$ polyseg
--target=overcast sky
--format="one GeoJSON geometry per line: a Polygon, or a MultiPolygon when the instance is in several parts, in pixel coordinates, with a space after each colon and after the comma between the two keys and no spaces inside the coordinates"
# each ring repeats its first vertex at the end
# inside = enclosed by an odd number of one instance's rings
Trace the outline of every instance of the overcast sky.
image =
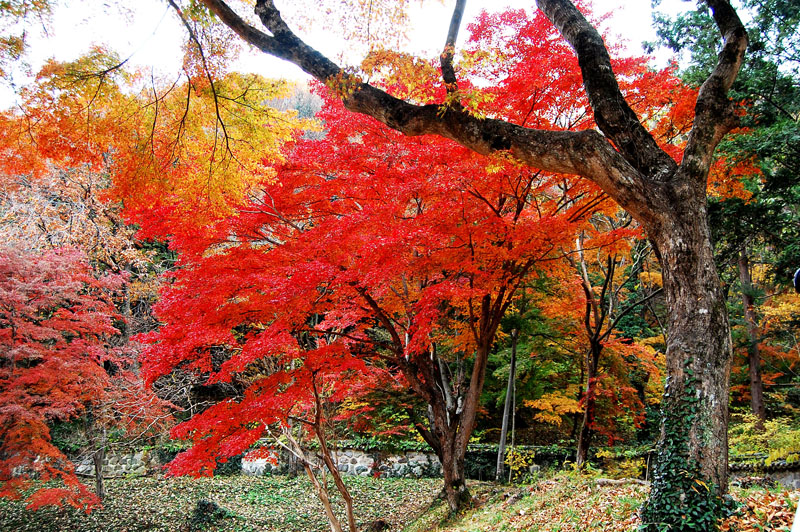
{"type": "MultiPolygon", "coordinates": [[[[124,58],[130,56],[130,66],[152,68],[156,74],[173,74],[179,71],[182,53],[183,28],[163,0],[138,0],[128,16],[121,16],[119,10],[94,0],[73,0],[69,2],[61,2],[54,15],[52,26],[46,34],[41,31],[31,33],[31,64],[36,68],[51,56],[61,61],[72,60],[84,53],[94,44],[104,44],[115,50],[124,58]]],[[[596,14],[611,12],[612,16],[608,23],[612,34],[617,34],[627,41],[632,54],[642,53],[641,42],[655,38],[652,28],[650,2],[646,0],[630,0],[622,5],[616,0],[594,0],[596,14]]],[[[414,2],[408,51],[433,56],[442,50],[454,0],[446,0],[442,3],[429,1],[420,8],[414,2]]],[[[236,70],[256,72],[269,77],[283,77],[293,79],[306,79],[305,74],[293,65],[257,52],[243,53],[236,70]]],[[[467,2],[464,24],[472,21],[481,9],[500,9],[505,5],[535,10],[534,0],[510,0],[495,2],[472,0],[467,2]]],[[[329,50],[337,41],[336,36],[330,33],[306,35],[310,45],[329,50]]],[[[12,90],[3,86],[0,90],[0,107],[6,108],[14,102],[12,90]]],[[[664,5],[674,10],[681,8],[679,0],[665,0],[664,5]]],[[[659,62],[664,62],[666,57],[663,52],[659,62]]],[[[279,1],[275,3],[279,6],[289,0],[279,1]]]]}

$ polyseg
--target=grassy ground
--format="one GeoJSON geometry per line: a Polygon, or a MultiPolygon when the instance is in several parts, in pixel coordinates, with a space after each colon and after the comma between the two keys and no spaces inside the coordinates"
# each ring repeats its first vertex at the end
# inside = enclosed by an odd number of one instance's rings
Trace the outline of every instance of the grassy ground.
{"type": "MultiPolygon", "coordinates": [[[[265,477],[258,478],[233,476],[208,479],[142,478],[109,481],[106,506],[87,515],[75,510],[50,508],[33,512],[25,510],[23,503],[0,500],[0,531],[5,532],[129,532],[152,531],[187,532],[197,530],[220,531],[300,532],[328,530],[321,507],[313,495],[305,478],[265,477]],[[213,501],[226,510],[204,521],[193,518],[193,510],[200,499],[213,501]]],[[[356,515],[360,529],[365,530],[368,525],[382,519],[392,531],[415,532],[507,532],[634,531],[638,523],[637,510],[647,494],[647,488],[639,485],[599,486],[594,480],[571,474],[560,473],[529,485],[501,486],[490,483],[469,483],[475,502],[474,507],[454,518],[449,518],[446,503],[436,497],[442,480],[346,478],[355,501],[356,515]]],[[[723,523],[723,531],[752,532],[789,531],[800,492],[754,488],[747,490],[734,489],[733,494],[742,504],[742,512],[723,523]]]]}
{"type": "Polygon", "coordinates": [[[448,519],[446,506],[437,504],[406,528],[404,532],[418,532],[439,531],[443,532],[526,531],[534,532],[605,531],[633,531],[638,523],[637,511],[646,496],[647,489],[637,485],[617,487],[597,487],[593,481],[570,477],[556,477],[530,486],[504,487],[482,484],[471,487],[477,503],[475,508],[454,519],[448,519]]]}
{"type": "MultiPolygon", "coordinates": [[[[0,500],[0,532],[187,532],[192,530],[282,532],[324,531],[329,530],[320,504],[311,491],[306,478],[232,476],[200,479],[176,478],[134,478],[107,481],[107,496],[104,508],[96,510],[89,515],[72,509],[48,508],[33,512],[25,510],[24,503],[0,500]],[[211,500],[229,512],[218,516],[210,522],[191,518],[199,499],[211,500]]],[[[344,477],[353,495],[359,527],[380,519],[396,530],[425,510],[441,487],[441,479],[402,479],[380,480],[358,477],[344,477]]]]}
{"type": "MultiPolygon", "coordinates": [[[[470,485],[476,503],[475,507],[454,518],[449,518],[446,506],[440,501],[434,501],[430,509],[404,528],[404,532],[580,532],[584,531],[609,532],[634,532],[639,525],[638,510],[647,495],[649,488],[641,485],[599,486],[593,479],[562,473],[530,485],[517,487],[482,484],[470,485]]],[[[777,489],[752,488],[747,490],[732,488],[732,495],[741,505],[740,511],[721,523],[722,532],[789,532],[800,492],[777,489]]]]}

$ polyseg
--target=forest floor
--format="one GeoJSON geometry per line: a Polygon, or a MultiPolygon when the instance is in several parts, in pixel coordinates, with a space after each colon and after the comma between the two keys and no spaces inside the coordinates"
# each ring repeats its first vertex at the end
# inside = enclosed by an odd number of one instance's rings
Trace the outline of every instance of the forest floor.
{"type": "MultiPolygon", "coordinates": [[[[201,479],[173,478],[132,478],[106,481],[108,494],[105,507],[89,514],[71,509],[50,508],[34,511],[25,510],[23,503],[0,500],[0,532],[133,532],[148,531],[157,532],[224,531],[297,532],[329,530],[321,508],[305,478],[231,476],[201,479]],[[214,501],[221,510],[200,515],[195,512],[200,500],[214,501]]],[[[572,475],[560,474],[528,485],[502,486],[489,483],[470,483],[476,506],[455,518],[448,518],[446,504],[436,496],[441,486],[441,479],[399,479],[345,478],[352,493],[359,528],[410,532],[557,531],[632,531],[638,524],[637,509],[646,496],[647,488],[640,485],[600,486],[593,480],[572,475]]],[[[800,492],[752,488],[747,490],[734,489],[733,494],[742,504],[742,512],[723,523],[723,530],[752,531],[789,531],[800,492]]]]}
{"type": "MultiPolygon", "coordinates": [[[[405,528],[403,532],[513,532],[580,532],[585,531],[612,532],[635,531],[639,524],[638,509],[646,498],[649,488],[638,484],[600,485],[595,479],[562,473],[529,485],[517,486],[479,485],[472,489],[477,506],[454,519],[448,519],[446,505],[436,500],[427,511],[405,528]]],[[[800,495],[800,491],[754,487],[747,489],[732,487],[731,493],[740,506],[739,511],[721,523],[721,532],[789,532],[800,495]]]]}

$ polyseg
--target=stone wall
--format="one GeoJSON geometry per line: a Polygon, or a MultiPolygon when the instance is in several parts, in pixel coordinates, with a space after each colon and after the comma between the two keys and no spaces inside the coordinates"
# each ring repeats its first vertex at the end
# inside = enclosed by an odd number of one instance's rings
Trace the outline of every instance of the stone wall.
{"type": "MultiPolygon", "coordinates": [[[[373,476],[387,478],[393,478],[404,477],[417,478],[439,476],[441,472],[441,466],[435,454],[416,451],[390,453],[378,451],[367,451],[351,448],[343,448],[332,453],[332,457],[339,471],[344,475],[373,476]]],[[[242,472],[247,475],[258,476],[268,474],[277,474],[286,469],[286,458],[276,451],[272,451],[272,455],[268,458],[242,459],[242,472]]]]}
{"type": "Polygon", "coordinates": [[[795,490],[800,489],[800,471],[796,470],[784,470],[768,473],[767,476],[784,487],[795,490]]]}
{"type": "MultiPolygon", "coordinates": [[[[121,477],[129,475],[139,476],[161,471],[162,466],[155,453],[151,453],[147,451],[139,451],[130,453],[113,453],[107,454],[103,462],[103,476],[107,478],[114,477],[121,477]]],[[[76,472],[78,475],[95,476],[95,468],[91,457],[88,457],[76,464],[76,472]]]]}
{"type": "MultiPolygon", "coordinates": [[[[366,451],[361,449],[346,447],[333,452],[332,456],[340,472],[345,475],[372,476],[384,478],[411,478],[434,477],[441,475],[441,466],[434,453],[419,451],[404,451],[390,452],[375,450],[366,451]]],[[[127,453],[110,453],[104,458],[103,475],[105,478],[132,475],[138,476],[162,472],[163,465],[158,459],[157,452],[139,451],[127,453]]],[[[754,477],[767,477],[789,489],[800,489],[800,463],[788,464],[775,464],[771,467],[760,467],[731,463],[731,479],[754,477]]],[[[288,458],[284,452],[269,451],[271,457],[248,459],[246,455],[241,462],[242,474],[256,476],[286,473],[288,458]]],[[[78,475],[94,476],[94,466],[90,456],[75,464],[78,475]]],[[[545,455],[537,456],[536,462],[548,465],[545,455]]],[[[309,451],[308,455],[313,457],[313,451],[309,451]]]]}
{"type": "Polygon", "coordinates": [[[730,468],[730,481],[744,481],[755,478],[765,478],[773,481],[788,489],[800,489],[800,463],[796,462],[792,463],[787,463],[783,460],[768,466],[762,464],[744,463],[740,463],[732,462],[730,468]]]}

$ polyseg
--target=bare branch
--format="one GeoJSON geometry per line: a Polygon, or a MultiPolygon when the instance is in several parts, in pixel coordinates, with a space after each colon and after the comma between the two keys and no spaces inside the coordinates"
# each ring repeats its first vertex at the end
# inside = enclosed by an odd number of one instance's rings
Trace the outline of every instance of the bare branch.
{"type": "MultiPolygon", "coordinates": [[[[208,67],[204,50],[196,34],[181,10],[174,0],[168,0],[168,2],[173,8],[187,30],[199,53],[206,77],[209,82],[214,102],[216,118],[215,129],[215,140],[212,155],[212,160],[217,147],[217,141],[216,136],[217,127],[221,127],[225,144],[225,148],[228,155],[234,156],[229,143],[230,138],[228,134],[226,126],[221,115],[219,101],[217,94],[217,90],[212,76],[208,67]]],[[[209,166],[209,173],[212,171],[209,166]]]]}
{"type": "MultiPolygon", "coordinates": [[[[447,93],[455,93],[458,89],[453,63],[456,42],[464,10],[466,4],[466,0],[457,0],[452,16],[450,24],[444,49],[440,57],[440,61],[442,74],[446,87],[447,93]]],[[[452,102],[457,106],[460,102],[452,102]]]]}

